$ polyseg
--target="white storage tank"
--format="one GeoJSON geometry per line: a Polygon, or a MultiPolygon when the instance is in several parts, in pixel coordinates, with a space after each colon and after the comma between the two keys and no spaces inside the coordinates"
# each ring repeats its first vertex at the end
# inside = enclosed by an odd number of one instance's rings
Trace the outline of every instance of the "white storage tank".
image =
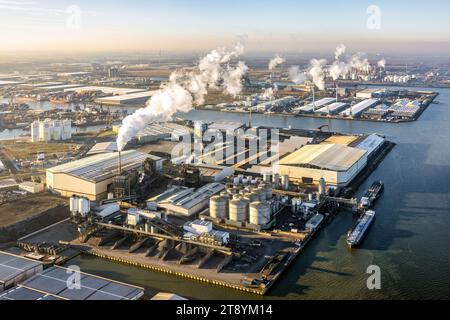
{"type": "Polygon", "coordinates": [[[252,224],[261,226],[262,225],[267,225],[270,221],[272,210],[270,203],[266,202],[255,202],[250,204],[250,215],[249,222],[252,224]]]}
{"type": "Polygon", "coordinates": [[[229,197],[227,196],[215,196],[210,199],[210,216],[215,219],[226,219],[228,214],[228,209],[229,197]]]}
{"type": "Polygon", "coordinates": [[[266,195],[266,199],[269,200],[273,198],[273,189],[271,185],[267,184],[263,184],[262,186],[261,184],[262,191],[263,189],[266,195]]]}
{"type": "Polygon", "coordinates": [[[247,221],[248,214],[249,208],[249,202],[246,200],[241,198],[239,199],[233,200],[229,202],[229,219],[232,221],[239,222],[243,222],[247,221]]]}
{"type": "Polygon", "coordinates": [[[79,198],[77,197],[71,197],[70,200],[70,211],[73,213],[78,213],[79,209],[78,208],[79,198]]]}
{"type": "Polygon", "coordinates": [[[266,193],[265,189],[261,188],[258,188],[256,192],[257,196],[258,194],[259,201],[265,201],[266,199],[266,193]]]}
{"type": "Polygon", "coordinates": [[[79,212],[82,216],[86,216],[90,211],[90,202],[88,199],[84,198],[79,198],[78,203],[78,210],[79,212]]]}
{"type": "Polygon", "coordinates": [[[250,203],[259,201],[259,195],[256,193],[252,193],[250,194],[249,194],[245,197],[250,203]]]}
{"type": "Polygon", "coordinates": [[[319,194],[322,195],[326,195],[326,182],[324,178],[321,178],[319,181],[319,194]]]}

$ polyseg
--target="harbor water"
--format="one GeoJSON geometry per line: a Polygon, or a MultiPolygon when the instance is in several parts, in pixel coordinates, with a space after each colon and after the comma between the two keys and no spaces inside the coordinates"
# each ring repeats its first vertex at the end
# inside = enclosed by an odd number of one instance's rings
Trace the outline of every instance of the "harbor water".
{"type": "MultiPolygon", "coordinates": [[[[442,299],[450,297],[450,251],[448,247],[450,237],[450,89],[440,89],[439,104],[431,104],[417,122],[395,124],[358,121],[350,121],[253,115],[253,124],[258,125],[310,129],[314,130],[327,123],[332,131],[354,134],[375,132],[384,135],[397,145],[359,190],[358,197],[376,180],[385,181],[385,190],[375,207],[377,216],[360,249],[350,250],[346,245],[346,235],[355,220],[350,213],[343,213],[317,235],[265,297],[259,297],[163,274],[152,272],[83,255],[74,259],[69,264],[80,265],[84,271],[146,287],[151,292],[165,291],[196,299],[428,299],[442,299]],[[380,266],[381,274],[381,290],[371,290],[367,289],[367,268],[372,265],[380,266]]],[[[194,111],[182,116],[187,119],[208,121],[221,120],[248,122],[247,115],[206,111],[194,111]]]]}

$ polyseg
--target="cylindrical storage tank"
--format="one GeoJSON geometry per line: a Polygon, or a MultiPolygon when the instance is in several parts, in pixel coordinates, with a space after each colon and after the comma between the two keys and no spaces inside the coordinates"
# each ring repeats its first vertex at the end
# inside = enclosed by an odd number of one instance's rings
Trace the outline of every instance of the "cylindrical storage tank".
{"type": "Polygon", "coordinates": [[[266,193],[264,189],[258,189],[256,192],[258,196],[260,202],[261,201],[265,201],[266,199],[266,193]]]}
{"type": "Polygon", "coordinates": [[[228,196],[215,196],[210,199],[210,216],[215,219],[226,219],[228,214],[228,204],[229,200],[228,196]]]}
{"type": "Polygon", "coordinates": [[[324,178],[321,178],[319,181],[319,194],[322,195],[326,195],[326,182],[324,178]]]}
{"type": "Polygon", "coordinates": [[[233,180],[233,184],[235,185],[239,185],[240,183],[240,178],[239,177],[235,177],[233,180]]]}
{"type": "Polygon", "coordinates": [[[237,199],[229,202],[229,219],[232,221],[239,222],[243,222],[247,221],[249,207],[249,203],[247,200],[243,199],[237,199]]]}
{"type": "Polygon", "coordinates": [[[273,198],[273,190],[271,185],[267,184],[263,184],[262,186],[261,184],[261,189],[264,190],[264,191],[266,195],[266,199],[269,200],[273,198]]]}
{"type": "Polygon", "coordinates": [[[246,201],[247,199],[250,203],[259,201],[259,195],[256,193],[251,193],[246,196],[246,201]]]}
{"type": "Polygon", "coordinates": [[[263,174],[263,181],[266,183],[271,183],[272,181],[272,175],[268,173],[264,173],[266,174],[263,174]]]}
{"type": "Polygon", "coordinates": [[[79,198],[77,197],[71,197],[70,200],[70,210],[72,213],[76,213],[78,212],[78,208],[79,198]]]}
{"type": "Polygon", "coordinates": [[[308,194],[308,199],[309,201],[313,201],[313,194],[308,194]]]}
{"type": "Polygon", "coordinates": [[[249,221],[251,224],[258,225],[267,225],[270,221],[271,214],[272,210],[270,204],[266,202],[255,202],[250,204],[250,214],[249,221]]]}
{"type": "Polygon", "coordinates": [[[280,184],[280,178],[279,174],[274,174],[273,177],[273,181],[275,188],[279,188],[280,184]]]}
{"type": "Polygon", "coordinates": [[[282,189],[285,190],[289,190],[289,176],[287,175],[283,175],[281,178],[282,189]]]}
{"type": "Polygon", "coordinates": [[[90,202],[88,199],[84,198],[79,198],[78,203],[78,207],[79,213],[83,216],[87,215],[90,211],[90,202]]]}

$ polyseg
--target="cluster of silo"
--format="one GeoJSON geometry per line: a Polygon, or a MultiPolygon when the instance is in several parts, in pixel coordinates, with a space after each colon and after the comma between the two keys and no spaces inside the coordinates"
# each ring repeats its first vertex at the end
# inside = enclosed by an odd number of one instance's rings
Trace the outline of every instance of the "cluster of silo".
{"type": "Polygon", "coordinates": [[[280,175],[276,173],[274,174],[267,173],[263,174],[263,182],[272,184],[275,189],[289,190],[289,177],[288,175],[284,175],[280,176],[280,175]]]}
{"type": "Polygon", "coordinates": [[[245,223],[258,226],[267,225],[271,220],[272,214],[279,211],[281,207],[280,202],[273,197],[273,190],[271,180],[266,180],[259,178],[246,177],[241,175],[233,179],[233,183],[227,185],[226,191],[221,194],[210,199],[210,217],[216,219],[226,220],[232,223],[245,223]]]}
{"type": "Polygon", "coordinates": [[[88,199],[81,197],[74,196],[70,198],[69,203],[69,207],[72,214],[73,215],[79,214],[84,217],[89,213],[91,208],[89,199],[88,199]]]}

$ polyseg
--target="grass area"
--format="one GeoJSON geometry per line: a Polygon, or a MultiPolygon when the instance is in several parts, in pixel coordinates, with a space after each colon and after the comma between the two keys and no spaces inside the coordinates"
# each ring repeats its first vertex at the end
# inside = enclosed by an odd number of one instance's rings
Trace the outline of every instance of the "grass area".
{"type": "Polygon", "coordinates": [[[113,130],[108,130],[103,132],[98,135],[99,138],[111,137],[115,137],[117,136],[117,132],[116,134],[113,130]]]}
{"type": "Polygon", "coordinates": [[[42,152],[49,156],[54,154],[59,155],[65,154],[72,151],[76,151],[80,145],[76,144],[68,143],[32,143],[27,141],[21,140],[8,140],[1,143],[5,149],[7,153],[16,159],[26,159],[31,158],[36,156],[38,152],[42,152]]]}
{"type": "Polygon", "coordinates": [[[0,205],[0,211],[3,213],[0,217],[0,227],[3,227],[31,217],[40,214],[45,211],[55,207],[67,205],[68,201],[59,197],[43,193],[43,194],[32,195],[28,197],[20,199],[20,200],[0,205]]]}

